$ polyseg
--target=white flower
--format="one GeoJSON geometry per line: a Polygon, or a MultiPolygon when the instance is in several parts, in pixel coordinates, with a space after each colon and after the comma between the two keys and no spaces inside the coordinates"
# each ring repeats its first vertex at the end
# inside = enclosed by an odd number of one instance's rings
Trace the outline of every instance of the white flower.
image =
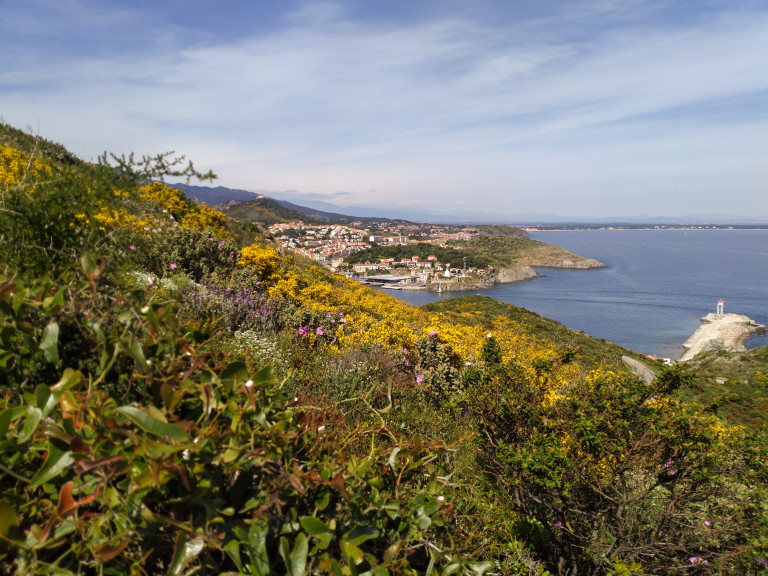
{"type": "Polygon", "coordinates": [[[253,380],[249,380],[244,383],[244,384],[246,388],[251,388],[254,384],[253,380]]]}

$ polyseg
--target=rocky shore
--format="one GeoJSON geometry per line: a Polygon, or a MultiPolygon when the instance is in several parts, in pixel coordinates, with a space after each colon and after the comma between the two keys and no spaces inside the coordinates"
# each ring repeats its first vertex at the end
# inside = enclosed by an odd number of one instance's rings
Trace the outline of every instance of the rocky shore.
{"type": "Polygon", "coordinates": [[[700,353],[712,350],[722,349],[730,351],[745,351],[743,344],[749,336],[765,334],[766,330],[765,326],[757,323],[745,315],[733,314],[721,314],[711,313],[701,319],[702,324],[683,345],[685,351],[678,361],[685,361],[691,359],[700,353]]]}
{"type": "MultiPolygon", "coordinates": [[[[433,280],[429,286],[420,288],[432,291],[437,291],[439,286],[442,291],[460,291],[484,289],[492,288],[495,284],[519,283],[542,276],[532,267],[574,269],[582,270],[603,268],[607,266],[599,261],[591,258],[587,258],[557,247],[547,245],[549,253],[525,256],[519,259],[514,265],[501,268],[486,277],[442,280],[438,278],[433,280]]],[[[420,289],[416,287],[412,289],[420,289]]]]}

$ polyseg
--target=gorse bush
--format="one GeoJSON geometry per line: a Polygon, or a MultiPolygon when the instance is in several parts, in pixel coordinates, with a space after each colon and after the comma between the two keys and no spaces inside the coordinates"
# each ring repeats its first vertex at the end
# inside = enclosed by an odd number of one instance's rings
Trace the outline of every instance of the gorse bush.
{"type": "Polygon", "coordinates": [[[164,177],[206,176],[173,156],[104,158],[96,166],[79,162],[57,146],[4,127],[0,133],[0,551],[3,572],[23,574],[519,574],[766,574],[768,458],[764,434],[729,426],[679,400],[693,378],[679,370],[665,372],[650,386],[567,345],[533,333],[515,315],[489,315],[458,298],[452,315],[416,309],[285,253],[256,229],[235,223],[161,182],[164,177]]]}

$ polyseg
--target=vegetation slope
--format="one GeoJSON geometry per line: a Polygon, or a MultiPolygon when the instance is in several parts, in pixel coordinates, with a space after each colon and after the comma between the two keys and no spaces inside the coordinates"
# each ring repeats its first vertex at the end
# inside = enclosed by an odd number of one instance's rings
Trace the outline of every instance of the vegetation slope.
{"type": "Polygon", "coordinates": [[[767,448],[764,434],[722,422],[715,414],[682,402],[680,392],[691,388],[692,377],[679,369],[666,370],[649,386],[624,372],[613,355],[516,308],[495,309],[487,300],[457,299],[455,308],[416,309],[286,254],[252,225],[235,222],[162,183],[164,176],[206,177],[172,156],[104,158],[97,164],[82,163],[59,146],[2,125],[0,141],[0,571],[22,574],[579,574],[765,574],[767,448]]]}

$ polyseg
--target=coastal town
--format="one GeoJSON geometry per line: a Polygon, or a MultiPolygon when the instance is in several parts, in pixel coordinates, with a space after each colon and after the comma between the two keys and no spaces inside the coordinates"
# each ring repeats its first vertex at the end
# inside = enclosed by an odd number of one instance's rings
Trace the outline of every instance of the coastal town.
{"type": "Polygon", "coordinates": [[[477,238],[481,233],[478,227],[406,223],[389,221],[363,222],[359,221],[344,225],[337,224],[313,225],[298,221],[270,225],[268,230],[279,244],[285,248],[319,263],[339,273],[357,278],[368,284],[401,289],[423,289],[430,285],[440,291],[441,286],[456,285],[458,280],[486,276],[489,272],[488,268],[467,266],[465,258],[458,262],[441,262],[433,253],[423,258],[415,254],[404,258],[380,258],[375,261],[350,264],[347,261],[351,255],[375,246],[400,246],[420,244],[431,244],[436,246],[458,248],[454,243],[477,238]]]}

